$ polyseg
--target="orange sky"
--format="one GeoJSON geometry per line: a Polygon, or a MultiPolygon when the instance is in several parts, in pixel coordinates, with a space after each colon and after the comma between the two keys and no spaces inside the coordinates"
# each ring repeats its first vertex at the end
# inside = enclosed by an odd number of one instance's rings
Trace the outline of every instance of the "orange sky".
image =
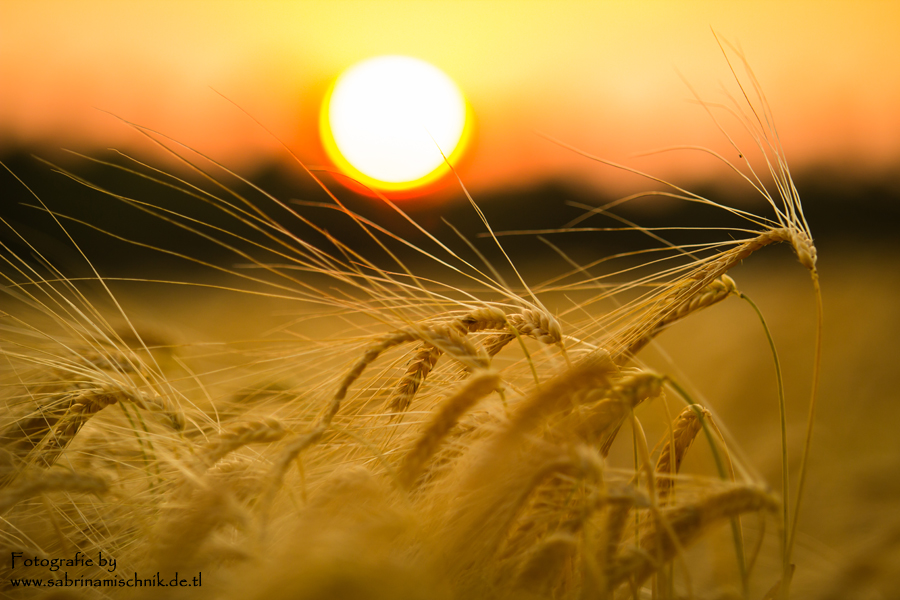
{"type": "Polygon", "coordinates": [[[475,144],[462,176],[473,191],[559,176],[608,185],[622,184],[621,175],[555,146],[534,133],[539,131],[596,154],[670,177],[704,175],[712,163],[694,154],[652,159],[627,159],[630,154],[676,144],[707,145],[724,151],[723,141],[702,109],[693,104],[679,71],[709,100],[720,101],[719,82],[731,85],[730,75],[710,28],[742,46],[765,89],[795,174],[806,165],[826,163],[837,169],[883,171],[900,161],[900,2],[873,2],[417,2],[56,2],[4,0],[0,5],[0,151],[16,145],[43,144],[87,150],[110,147],[131,148],[140,137],[96,107],[166,133],[241,170],[282,151],[259,127],[212,90],[220,91],[270,128],[311,165],[325,164],[317,129],[319,104],[330,80],[354,62],[380,54],[408,54],[432,62],[455,79],[468,97],[478,118],[475,144]]]}

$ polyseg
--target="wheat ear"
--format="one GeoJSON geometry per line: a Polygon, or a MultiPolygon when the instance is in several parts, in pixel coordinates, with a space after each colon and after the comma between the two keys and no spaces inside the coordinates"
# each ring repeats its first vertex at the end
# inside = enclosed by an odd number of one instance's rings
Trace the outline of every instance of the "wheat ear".
{"type": "Polygon", "coordinates": [[[456,321],[460,327],[470,333],[474,333],[487,330],[496,330],[505,329],[508,318],[504,312],[496,307],[487,306],[476,309],[457,319],[456,321]]]}
{"type": "Polygon", "coordinates": [[[150,396],[144,393],[125,389],[120,391],[122,396],[141,409],[149,412],[161,414],[166,420],[169,427],[176,431],[183,431],[186,425],[185,417],[182,409],[164,396],[158,395],[150,396]]]}
{"type": "Polygon", "coordinates": [[[36,409],[29,412],[25,416],[15,419],[0,432],[0,444],[9,454],[17,459],[26,460],[30,453],[43,442],[48,432],[54,428],[64,416],[81,392],[68,392],[56,395],[52,401],[38,404],[36,409]]]}
{"type": "Polygon", "coordinates": [[[639,546],[623,553],[614,562],[610,571],[609,582],[614,587],[631,578],[638,585],[674,558],[679,548],[687,547],[711,527],[728,519],[749,512],[777,510],[778,504],[768,491],[755,486],[740,486],[709,495],[696,502],[662,510],[654,515],[655,525],[641,536],[639,546]]]}
{"type": "Polygon", "coordinates": [[[666,443],[661,452],[656,464],[656,472],[658,476],[657,485],[660,505],[664,505],[668,503],[675,484],[673,476],[678,473],[684,456],[703,427],[703,421],[711,421],[711,415],[708,410],[698,405],[691,405],[682,410],[673,423],[671,437],[666,443]]]}
{"type": "Polygon", "coordinates": [[[525,558],[514,585],[515,589],[528,591],[539,597],[547,598],[552,597],[552,592],[564,570],[566,563],[571,560],[577,555],[579,544],[578,538],[567,532],[556,532],[538,544],[525,558]]]}
{"type": "Polygon", "coordinates": [[[500,381],[499,374],[494,371],[481,371],[474,375],[451,397],[444,401],[413,448],[404,458],[399,471],[400,484],[406,487],[412,486],[419,476],[426,462],[434,455],[443,439],[449,432],[461,416],[480,400],[498,388],[500,381]]]}
{"type": "MultiPolygon", "coordinates": [[[[173,429],[180,430],[184,428],[185,421],[182,413],[161,397],[151,398],[142,393],[123,389],[117,386],[102,386],[66,392],[58,395],[54,400],[41,404],[24,418],[15,421],[0,434],[0,445],[12,455],[26,463],[32,460],[48,467],[53,465],[89,419],[107,406],[126,400],[145,410],[163,413],[173,429]]],[[[9,483],[16,475],[6,475],[0,483],[0,487],[9,483]]]]}
{"type": "Polygon", "coordinates": [[[671,289],[655,301],[649,315],[641,319],[616,337],[617,342],[606,349],[617,363],[622,361],[631,346],[638,343],[660,327],[671,315],[683,312],[705,288],[724,275],[733,267],[761,248],[776,242],[789,242],[803,265],[815,273],[816,250],[805,233],[795,228],[773,228],[714,257],[704,261],[689,273],[671,284],[671,289]]]}
{"type": "Polygon", "coordinates": [[[419,388],[435,366],[443,352],[440,348],[429,344],[422,344],[417,351],[411,361],[404,376],[400,380],[392,395],[389,405],[389,410],[394,413],[405,412],[419,388]]]}
{"type": "Polygon", "coordinates": [[[470,367],[487,369],[489,359],[483,352],[479,352],[466,337],[461,334],[456,326],[441,324],[426,323],[419,326],[399,330],[385,336],[367,348],[363,355],[344,376],[336,393],[326,408],[324,413],[309,431],[296,437],[288,443],[276,460],[273,469],[271,487],[264,500],[264,506],[269,505],[293,460],[307,448],[317,443],[322,437],[336,414],[352,383],[361,376],[366,367],[376,360],[381,353],[400,344],[415,341],[422,341],[438,347],[470,367]]]}
{"type": "Polygon", "coordinates": [[[642,337],[630,343],[628,347],[622,351],[621,359],[625,360],[634,356],[670,325],[685,318],[694,313],[723,301],[730,296],[738,294],[736,284],[732,278],[724,274],[709,284],[686,302],[675,306],[674,310],[663,316],[656,326],[642,337]]]}
{"type": "Polygon", "coordinates": [[[590,354],[573,366],[544,384],[528,396],[512,416],[507,431],[509,436],[520,435],[533,429],[544,419],[551,415],[572,407],[578,394],[592,390],[602,390],[611,387],[613,378],[619,371],[606,352],[597,351],[590,354]]]}
{"type": "Polygon", "coordinates": [[[108,483],[100,477],[72,472],[64,471],[63,472],[41,473],[40,477],[36,477],[22,481],[16,485],[0,491],[0,515],[20,502],[37,495],[54,491],[99,494],[108,490],[108,483]]]}
{"type": "Polygon", "coordinates": [[[606,457],[627,415],[627,408],[633,408],[645,400],[659,396],[662,390],[663,378],[652,371],[638,371],[623,375],[613,383],[609,390],[597,390],[606,399],[589,408],[582,408],[578,411],[584,416],[581,420],[574,413],[569,419],[573,425],[572,431],[587,441],[594,441],[603,436],[600,446],[602,456],[606,457]]]}
{"type": "MultiPolygon", "coordinates": [[[[440,346],[429,343],[422,343],[410,362],[406,372],[399,382],[393,393],[389,402],[389,408],[392,413],[399,413],[404,412],[429,374],[433,370],[444,351],[440,346]]],[[[494,307],[488,306],[476,309],[445,324],[449,329],[454,329],[461,335],[487,330],[502,329],[506,328],[507,318],[503,311],[494,307]]]]}
{"type": "MultiPolygon", "coordinates": [[[[56,399],[40,404],[24,418],[17,419],[0,434],[0,444],[14,457],[25,463],[31,462],[33,456],[35,461],[46,467],[52,466],[80,429],[92,415],[118,400],[119,393],[101,389],[84,389],[55,395],[56,399]]],[[[8,484],[16,475],[7,475],[4,479],[3,485],[8,484]]]]}
{"type": "Polygon", "coordinates": [[[273,418],[234,425],[220,435],[217,440],[213,441],[202,451],[201,460],[206,465],[212,466],[229,454],[245,445],[263,443],[268,443],[280,440],[285,436],[286,430],[281,422],[273,418]]]}
{"type": "Polygon", "coordinates": [[[588,396],[599,395],[605,399],[592,404],[583,401],[554,428],[565,436],[574,434],[586,443],[593,443],[602,436],[604,441],[601,447],[601,452],[604,457],[608,455],[609,448],[616,433],[630,411],[646,399],[656,397],[661,393],[663,378],[659,375],[648,370],[624,375],[617,380],[607,389],[593,390],[588,396]]]}
{"type": "Polygon", "coordinates": [[[455,325],[443,323],[425,323],[420,325],[399,330],[385,336],[367,348],[362,356],[345,375],[323,418],[328,423],[338,411],[341,401],[345,398],[350,386],[358,379],[366,368],[388,349],[401,344],[416,341],[422,341],[452,355],[459,360],[471,367],[487,368],[487,357],[477,351],[471,343],[455,325]]]}
{"type": "Polygon", "coordinates": [[[545,344],[557,344],[561,342],[562,336],[558,321],[546,312],[534,309],[526,309],[520,313],[508,316],[509,328],[514,331],[495,334],[485,341],[484,347],[489,356],[493,357],[497,354],[508,344],[517,338],[515,334],[532,337],[545,344]]]}
{"type": "Polygon", "coordinates": [[[565,453],[558,447],[537,443],[526,449],[518,448],[519,463],[506,461],[506,456],[484,456],[489,465],[469,473],[464,486],[465,492],[460,496],[447,523],[453,526],[445,531],[447,555],[466,557],[453,566],[457,573],[483,568],[495,554],[512,529],[517,518],[537,488],[557,475],[566,475],[580,479],[598,480],[602,468],[598,456],[589,448],[578,446],[565,453]]]}
{"type": "Polygon", "coordinates": [[[35,448],[35,453],[43,464],[48,467],[53,465],[84,424],[96,413],[108,406],[117,403],[119,399],[118,395],[94,390],[86,390],[75,396],[56,428],[48,435],[42,447],[35,448]]]}

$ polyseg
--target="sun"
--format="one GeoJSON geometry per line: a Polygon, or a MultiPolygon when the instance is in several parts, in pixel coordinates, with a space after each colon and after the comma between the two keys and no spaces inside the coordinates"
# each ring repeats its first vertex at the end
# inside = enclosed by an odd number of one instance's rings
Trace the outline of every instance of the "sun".
{"type": "Polygon", "coordinates": [[[463,152],[471,129],[471,111],[465,97],[453,80],[438,68],[420,59],[404,56],[390,55],[368,59],[350,67],[337,78],[324,99],[319,120],[323,144],[331,160],[348,176],[371,188],[386,191],[410,191],[424,188],[442,178],[463,152]]]}

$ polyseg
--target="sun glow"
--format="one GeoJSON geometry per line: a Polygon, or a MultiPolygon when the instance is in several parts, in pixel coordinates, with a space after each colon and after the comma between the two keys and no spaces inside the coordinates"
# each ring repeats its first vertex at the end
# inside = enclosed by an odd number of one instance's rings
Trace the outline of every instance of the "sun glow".
{"type": "Polygon", "coordinates": [[[324,100],[320,120],[322,140],[329,157],[343,173],[371,188],[388,191],[409,191],[424,188],[438,180],[449,172],[448,162],[453,165],[464,150],[471,127],[471,112],[463,95],[454,82],[436,67],[419,59],[403,56],[382,56],[366,60],[351,67],[337,78],[324,100]]]}

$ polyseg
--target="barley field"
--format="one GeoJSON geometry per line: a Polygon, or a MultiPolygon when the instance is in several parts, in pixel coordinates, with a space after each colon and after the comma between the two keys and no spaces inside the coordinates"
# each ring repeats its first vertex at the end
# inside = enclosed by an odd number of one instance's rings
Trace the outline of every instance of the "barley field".
{"type": "MultiPolygon", "coordinates": [[[[466,232],[425,227],[384,197],[373,215],[328,181],[317,199],[271,197],[243,177],[139,124],[127,124],[181,166],[159,169],[137,157],[76,157],[75,163],[43,165],[142,217],[130,232],[67,215],[60,204],[37,193],[30,201],[53,233],[18,229],[3,219],[0,390],[4,407],[0,424],[0,594],[9,598],[890,598],[900,586],[896,426],[900,423],[892,372],[898,337],[896,251],[836,244],[817,250],[813,213],[803,207],[752,72],[733,48],[729,53],[742,94],[732,98],[757,146],[731,152],[735,184],[755,189],[760,201],[745,209],[647,179],[648,195],[698,204],[729,222],[714,231],[688,222],[648,228],[599,203],[581,223],[559,223],[560,234],[519,232],[499,215],[466,232]],[[161,197],[178,192],[206,213],[105,189],[79,174],[99,165],[131,181],[154,179],[161,197]],[[108,253],[150,252],[161,266],[136,273],[104,265],[108,253]],[[620,228],[642,241],[623,250],[602,241],[620,228]],[[595,248],[565,241],[599,220],[595,248]],[[505,254],[523,239],[542,250],[505,254]],[[188,251],[171,240],[180,236],[198,240],[188,251]]],[[[480,200],[460,192],[462,207],[479,223],[480,200]]]]}

